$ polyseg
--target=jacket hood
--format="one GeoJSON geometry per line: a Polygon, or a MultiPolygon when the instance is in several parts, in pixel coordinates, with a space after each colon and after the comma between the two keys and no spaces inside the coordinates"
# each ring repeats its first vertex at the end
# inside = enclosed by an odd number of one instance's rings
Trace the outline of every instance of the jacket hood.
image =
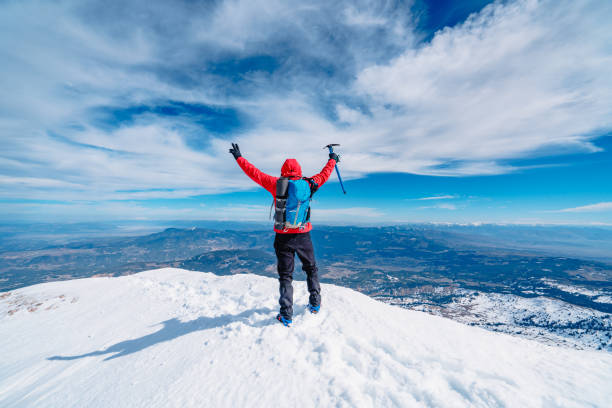
{"type": "Polygon", "coordinates": [[[302,177],[302,170],[300,164],[294,159],[287,159],[284,163],[281,169],[281,177],[302,177]]]}

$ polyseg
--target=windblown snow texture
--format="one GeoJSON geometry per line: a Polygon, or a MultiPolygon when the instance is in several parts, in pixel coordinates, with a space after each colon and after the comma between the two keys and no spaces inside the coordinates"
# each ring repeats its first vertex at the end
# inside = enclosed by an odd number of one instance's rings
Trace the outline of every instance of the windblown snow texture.
{"type": "Polygon", "coordinates": [[[220,276],[177,269],[162,269],[116,278],[94,278],[42,284],[0,294],[0,406],[5,407],[269,407],[273,406],[404,407],[477,407],[607,406],[612,399],[612,353],[564,349],[464,325],[443,318],[387,305],[345,288],[323,285],[322,311],[314,316],[307,311],[307,294],[304,282],[296,282],[294,325],[289,329],[276,322],[278,281],[255,275],[220,276]]]}

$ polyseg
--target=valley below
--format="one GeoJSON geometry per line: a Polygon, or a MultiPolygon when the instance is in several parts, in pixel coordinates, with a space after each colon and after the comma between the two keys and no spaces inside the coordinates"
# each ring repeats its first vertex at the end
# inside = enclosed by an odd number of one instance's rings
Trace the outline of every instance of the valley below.
{"type": "MultiPolygon", "coordinates": [[[[348,287],[389,304],[442,316],[470,325],[574,348],[612,351],[612,264],[605,258],[570,256],[559,256],[559,252],[542,245],[531,251],[508,242],[504,249],[498,234],[490,247],[479,231],[450,231],[430,226],[372,227],[317,227],[312,233],[322,282],[348,287]]],[[[251,273],[271,277],[277,277],[275,257],[272,248],[273,232],[259,229],[168,228],[156,233],[138,236],[101,237],[58,244],[22,240],[4,241],[0,254],[0,292],[8,293],[14,289],[44,282],[98,276],[120,276],[161,267],[174,267],[223,275],[251,273]]],[[[297,260],[294,279],[302,281],[305,277],[297,260]]],[[[563,236],[550,227],[548,231],[551,237],[563,236]]],[[[510,236],[517,236],[516,230],[512,230],[510,236]]]]}

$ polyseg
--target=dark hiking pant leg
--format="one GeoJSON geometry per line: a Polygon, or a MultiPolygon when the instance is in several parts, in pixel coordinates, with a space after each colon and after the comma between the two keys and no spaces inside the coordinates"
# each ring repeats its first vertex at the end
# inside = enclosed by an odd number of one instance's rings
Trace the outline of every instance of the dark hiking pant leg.
{"type": "Polygon", "coordinates": [[[318,273],[318,269],[316,263],[312,241],[309,233],[299,234],[298,244],[295,247],[297,255],[302,263],[302,268],[307,276],[307,286],[309,293],[309,303],[314,306],[319,306],[321,302],[320,287],[318,273]]]}
{"type": "Polygon", "coordinates": [[[288,234],[277,234],[275,239],[274,246],[277,259],[277,269],[279,276],[279,286],[280,296],[279,300],[280,310],[280,314],[287,319],[292,319],[293,309],[292,310],[293,300],[292,276],[294,268],[294,263],[295,251],[289,246],[289,239],[288,234]]]}

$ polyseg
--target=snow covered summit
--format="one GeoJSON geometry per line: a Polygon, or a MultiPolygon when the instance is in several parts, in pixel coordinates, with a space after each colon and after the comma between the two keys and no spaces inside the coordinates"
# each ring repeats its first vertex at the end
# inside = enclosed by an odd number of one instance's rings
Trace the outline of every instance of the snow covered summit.
{"type": "Polygon", "coordinates": [[[582,351],[560,348],[467,326],[439,317],[386,305],[346,288],[323,284],[322,312],[315,316],[307,312],[305,282],[296,282],[294,326],[288,329],[274,320],[277,310],[277,280],[253,275],[221,276],[168,268],[116,278],[94,278],[42,284],[0,294],[0,407],[274,407],[278,406],[417,407],[509,406],[514,407],[568,406],[608,406],[612,398],[612,354],[600,351],[582,351]]]}

